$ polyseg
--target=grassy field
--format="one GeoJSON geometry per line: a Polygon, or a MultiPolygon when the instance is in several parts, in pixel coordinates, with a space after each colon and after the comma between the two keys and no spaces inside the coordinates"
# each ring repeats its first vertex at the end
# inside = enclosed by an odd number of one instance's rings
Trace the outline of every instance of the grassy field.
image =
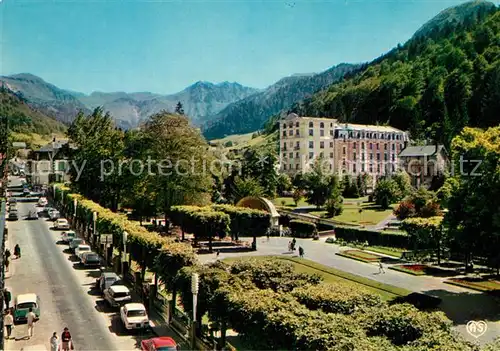
{"type": "Polygon", "coordinates": [[[463,287],[478,291],[487,292],[500,292],[500,280],[496,279],[491,279],[483,277],[484,278],[476,278],[467,277],[463,278],[450,278],[444,282],[449,284],[463,287]]]}
{"type": "MultiPolygon", "coordinates": [[[[293,263],[297,272],[312,274],[316,274],[322,277],[324,282],[329,283],[345,284],[355,286],[361,286],[372,292],[380,295],[383,300],[390,300],[399,296],[405,296],[412,292],[410,291],[390,285],[377,282],[373,280],[352,274],[305,259],[294,257],[270,256],[255,256],[254,259],[263,259],[274,258],[293,263]]],[[[243,259],[250,259],[247,257],[237,257],[224,259],[225,262],[232,262],[243,259]]]]}
{"type": "Polygon", "coordinates": [[[275,134],[265,135],[259,135],[253,138],[254,133],[247,133],[249,134],[231,135],[221,139],[213,140],[211,142],[219,145],[227,150],[239,150],[248,147],[257,147],[261,145],[265,145],[266,143],[270,142],[274,135],[275,134]],[[233,146],[225,147],[226,142],[231,142],[233,146]]]}
{"type": "MultiPolygon", "coordinates": [[[[14,141],[18,141],[25,142],[29,145],[37,148],[45,145],[53,140],[51,135],[44,135],[33,133],[20,133],[11,131],[11,136],[14,141]]],[[[56,138],[61,139],[66,137],[62,134],[56,134],[56,138]]]]}
{"type": "Polygon", "coordinates": [[[380,246],[364,246],[363,249],[366,250],[374,252],[379,253],[397,258],[401,258],[402,253],[409,250],[396,248],[380,246]]]}

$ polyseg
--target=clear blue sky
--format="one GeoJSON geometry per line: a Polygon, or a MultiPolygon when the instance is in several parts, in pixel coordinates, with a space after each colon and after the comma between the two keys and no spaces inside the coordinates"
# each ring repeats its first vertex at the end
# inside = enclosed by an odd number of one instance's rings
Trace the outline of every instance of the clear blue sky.
{"type": "Polygon", "coordinates": [[[445,8],[465,1],[427,1],[423,0],[407,1],[317,1],[313,0],[265,1],[204,1],[174,0],[170,1],[108,0],[0,0],[1,75],[30,72],[62,88],[88,93],[95,91],[150,91],[158,93],[174,93],[199,80],[215,82],[235,81],[248,86],[263,88],[283,77],[296,73],[319,72],[339,63],[368,61],[404,42],[425,22],[445,8]]]}

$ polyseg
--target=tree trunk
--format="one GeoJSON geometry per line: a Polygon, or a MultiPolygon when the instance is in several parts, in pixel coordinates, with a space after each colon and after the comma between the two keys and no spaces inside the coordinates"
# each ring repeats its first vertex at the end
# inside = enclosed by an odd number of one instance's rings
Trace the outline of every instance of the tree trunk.
{"type": "Polygon", "coordinates": [[[441,264],[441,242],[442,241],[438,240],[437,247],[437,254],[438,266],[442,265],[441,264]]]}
{"type": "Polygon", "coordinates": [[[255,233],[253,237],[253,242],[252,247],[255,252],[257,249],[257,241],[255,233]]]}
{"type": "Polygon", "coordinates": [[[221,328],[220,333],[221,331],[220,345],[220,349],[221,349],[225,348],[226,344],[226,338],[227,324],[225,319],[224,319],[221,324],[221,328]]]}
{"type": "Polygon", "coordinates": [[[185,233],[183,228],[182,227],[181,225],[182,239],[183,242],[185,239],[185,233]]]}
{"type": "Polygon", "coordinates": [[[212,252],[213,251],[212,246],[212,235],[210,235],[209,238],[209,252],[212,252]]]}

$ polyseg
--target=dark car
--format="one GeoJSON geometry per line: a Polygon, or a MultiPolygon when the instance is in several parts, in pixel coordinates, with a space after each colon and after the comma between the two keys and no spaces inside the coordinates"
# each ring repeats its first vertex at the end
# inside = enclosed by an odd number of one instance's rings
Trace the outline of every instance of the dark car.
{"type": "Polygon", "coordinates": [[[101,265],[101,261],[99,255],[93,252],[87,252],[82,255],[81,263],[86,267],[98,267],[101,265]]]}
{"type": "Polygon", "coordinates": [[[12,210],[9,212],[9,216],[8,219],[11,220],[17,220],[19,219],[17,210],[12,210]]]}

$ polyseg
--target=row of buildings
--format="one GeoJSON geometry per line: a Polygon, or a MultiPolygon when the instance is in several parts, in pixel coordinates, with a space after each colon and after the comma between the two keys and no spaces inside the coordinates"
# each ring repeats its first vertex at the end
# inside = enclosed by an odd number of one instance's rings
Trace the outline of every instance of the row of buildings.
{"type": "Polygon", "coordinates": [[[341,123],[337,119],[310,117],[302,117],[292,113],[279,121],[279,168],[281,172],[294,176],[295,174],[308,172],[313,164],[319,159],[323,161],[326,167],[334,174],[348,174],[354,176],[365,173],[370,174],[374,182],[380,177],[388,175],[402,169],[408,172],[415,187],[428,186],[434,177],[443,172],[447,166],[448,158],[445,148],[441,145],[411,146],[408,134],[401,130],[387,126],[366,125],[341,123]]]}

